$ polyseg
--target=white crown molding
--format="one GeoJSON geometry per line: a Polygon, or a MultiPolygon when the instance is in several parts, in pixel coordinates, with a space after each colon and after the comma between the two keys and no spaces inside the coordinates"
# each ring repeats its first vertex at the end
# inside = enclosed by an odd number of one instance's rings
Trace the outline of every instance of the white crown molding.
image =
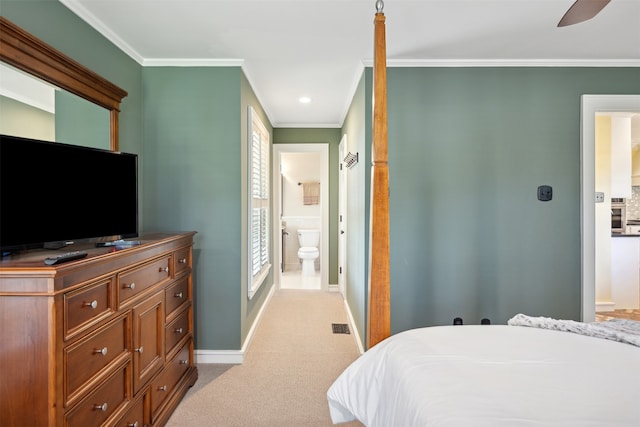
{"type": "Polygon", "coordinates": [[[262,101],[260,100],[265,98],[262,98],[258,90],[256,85],[254,85],[252,77],[243,62],[241,66],[242,71],[254,93],[268,120],[272,127],[275,128],[274,120],[262,101]]]}
{"type": "Polygon", "coordinates": [[[177,67],[241,67],[244,63],[243,59],[230,58],[212,59],[200,58],[202,59],[194,58],[190,59],[168,58],[157,59],[149,58],[142,61],[141,65],[147,67],[160,67],[162,66],[177,67]]]}
{"type": "MultiPolygon", "coordinates": [[[[180,59],[167,59],[145,58],[113,32],[100,20],[86,9],[78,0],[58,0],[65,6],[82,19],[140,65],[151,67],[169,66],[176,67],[227,67],[240,66],[245,76],[248,80],[272,127],[277,128],[289,127],[294,128],[341,128],[344,123],[308,124],[280,123],[274,121],[272,115],[260,99],[264,99],[256,88],[254,80],[246,68],[244,59],[231,58],[213,59],[202,58],[180,59]]],[[[596,60],[578,59],[574,60],[562,59],[504,59],[486,60],[464,59],[431,59],[427,60],[411,59],[387,59],[387,67],[525,67],[640,67],[640,59],[624,59],[596,60]]],[[[362,66],[357,69],[352,80],[351,95],[355,93],[364,67],[373,67],[373,59],[365,59],[361,61],[362,66]]],[[[342,118],[343,123],[352,101],[351,96],[343,107],[342,118]]]]}
{"type": "MultiPolygon", "coordinates": [[[[573,60],[565,59],[496,59],[488,60],[484,59],[480,60],[474,59],[430,59],[426,60],[410,59],[387,59],[387,67],[464,67],[640,67],[640,59],[622,59],[600,60],[577,59],[573,60]]],[[[367,67],[373,67],[373,59],[366,59],[361,62],[367,67]]]]}
{"type": "Polygon", "coordinates": [[[312,123],[314,124],[286,123],[276,123],[272,126],[275,128],[328,128],[333,129],[342,127],[342,125],[338,123],[330,123],[320,124],[312,123]]]}
{"type": "Polygon", "coordinates": [[[348,112],[353,102],[354,97],[363,74],[365,67],[364,61],[360,61],[357,67],[351,80],[351,87],[349,91],[349,96],[344,107],[341,115],[342,119],[342,123],[337,127],[342,128],[348,112]]]}
{"type": "Polygon", "coordinates": [[[93,28],[114,44],[121,50],[137,62],[142,65],[144,61],[144,59],[141,55],[114,33],[101,21],[94,15],[90,12],[76,0],[59,0],[62,4],[72,11],[93,28]]]}

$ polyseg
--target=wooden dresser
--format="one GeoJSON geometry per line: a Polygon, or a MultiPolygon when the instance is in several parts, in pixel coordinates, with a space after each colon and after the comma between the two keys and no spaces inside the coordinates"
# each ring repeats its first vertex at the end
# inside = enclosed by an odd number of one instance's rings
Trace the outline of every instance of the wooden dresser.
{"type": "Polygon", "coordinates": [[[96,248],[92,245],[75,245],[66,250],[82,250],[89,253],[86,258],[53,266],[44,265],[44,259],[56,251],[34,250],[0,260],[0,427],[49,426],[89,427],[96,426],[140,427],[164,425],[184,395],[198,378],[193,358],[193,306],[192,249],[194,232],[180,234],[157,234],[140,236],[141,245],[124,248],[96,248]]]}

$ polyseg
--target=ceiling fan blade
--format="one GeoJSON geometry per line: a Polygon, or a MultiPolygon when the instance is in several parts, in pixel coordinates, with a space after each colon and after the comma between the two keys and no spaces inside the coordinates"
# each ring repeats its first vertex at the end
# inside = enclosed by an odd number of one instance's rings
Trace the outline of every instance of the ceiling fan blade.
{"type": "Polygon", "coordinates": [[[587,21],[595,16],[611,1],[609,0],[576,0],[574,4],[569,8],[558,24],[558,27],[563,27],[587,21]]]}

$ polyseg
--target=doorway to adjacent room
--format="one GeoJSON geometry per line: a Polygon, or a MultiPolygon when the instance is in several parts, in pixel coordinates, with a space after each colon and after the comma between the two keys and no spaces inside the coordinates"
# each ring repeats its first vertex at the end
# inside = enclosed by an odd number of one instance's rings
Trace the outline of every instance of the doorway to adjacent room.
{"type": "Polygon", "coordinates": [[[596,114],[604,112],[640,112],[640,95],[583,95],[582,100],[581,157],[581,230],[582,242],[581,246],[582,272],[582,293],[581,316],[583,322],[593,322],[596,318],[596,271],[598,248],[598,241],[596,233],[596,196],[595,174],[596,154],[595,145],[596,135],[595,130],[596,114]]]}
{"type": "Polygon", "coordinates": [[[278,288],[328,290],[329,254],[329,210],[328,174],[329,168],[328,160],[329,146],[323,142],[315,144],[274,144],[273,149],[273,221],[274,263],[276,267],[275,281],[278,288]],[[303,261],[299,256],[300,244],[298,234],[298,230],[319,230],[318,257],[308,263],[313,263],[313,271],[306,269],[307,274],[303,274],[303,261]],[[307,184],[319,190],[317,200],[313,198],[313,193],[305,194],[307,184]]]}

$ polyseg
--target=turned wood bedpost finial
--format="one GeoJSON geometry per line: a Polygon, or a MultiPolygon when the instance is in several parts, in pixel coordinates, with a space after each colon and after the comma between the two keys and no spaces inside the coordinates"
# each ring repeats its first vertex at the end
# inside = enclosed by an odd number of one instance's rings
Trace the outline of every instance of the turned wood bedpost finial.
{"type": "Polygon", "coordinates": [[[385,31],[385,17],[382,12],[383,2],[379,0],[376,3],[374,49],[374,57],[373,74],[374,78],[373,103],[372,158],[371,216],[370,229],[371,236],[370,243],[368,301],[368,310],[367,347],[370,348],[379,342],[390,336],[390,275],[389,252],[389,208],[387,126],[386,50],[385,31]]]}

